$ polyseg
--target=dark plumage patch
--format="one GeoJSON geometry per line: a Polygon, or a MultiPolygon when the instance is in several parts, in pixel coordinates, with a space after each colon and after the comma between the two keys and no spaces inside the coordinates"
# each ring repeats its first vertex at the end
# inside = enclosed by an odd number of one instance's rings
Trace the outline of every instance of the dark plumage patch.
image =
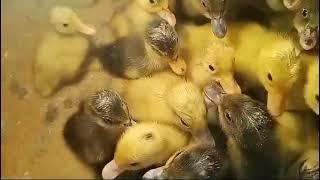
{"type": "Polygon", "coordinates": [[[177,52],[178,48],[178,35],[174,28],[167,21],[163,20],[155,20],[148,24],[148,25],[145,31],[145,38],[148,44],[159,54],[163,56],[167,56],[171,58],[175,56],[177,52]]]}
{"type": "Polygon", "coordinates": [[[143,60],[145,57],[145,51],[144,42],[142,37],[136,36],[128,37],[121,38],[111,44],[94,50],[93,54],[98,57],[104,68],[108,71],[118,76],[123,77],[126,70],[132,67],[139,67],[143,66],[143,60]]]}

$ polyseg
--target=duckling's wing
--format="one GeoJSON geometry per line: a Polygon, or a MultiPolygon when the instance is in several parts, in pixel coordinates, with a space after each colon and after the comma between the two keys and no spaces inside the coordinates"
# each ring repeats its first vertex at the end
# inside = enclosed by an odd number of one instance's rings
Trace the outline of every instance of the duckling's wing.
{"type": "Polygon", "coordinates": [[[132,66],[140,67],[139,66],[138,62],[142,63],[143,59],[145,56],[145,48],[143,39],[137,36],[133,36],[135,37],[126,37],[119,39],[115,42],[107,46],[103,47],[99,50],[97,55],[99,58],[105,69],[117,75],[122,76],[124,75],[127,69],[132,68],[132,66]]]}

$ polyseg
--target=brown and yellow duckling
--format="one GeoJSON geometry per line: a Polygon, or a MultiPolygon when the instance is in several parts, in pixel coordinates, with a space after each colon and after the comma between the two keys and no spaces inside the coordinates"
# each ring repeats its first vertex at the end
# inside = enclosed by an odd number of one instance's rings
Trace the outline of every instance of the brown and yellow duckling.
{"type": "Polygon", "coordinates": [[[96,171],[100,173],[104,165],[111,160],[112,160],[116,145],[118,140],[127,127],[131,126],[133,122],[130,117],[127,106],[120,96],[116,92],[109,90],[102,90],[90,96],[83,101],[78,112],[71,116],[65,125],[63,135],[67,144],[76,155],[85,163],[93,167],[96,171]]]}
{"type": "Polygon", "coordinates": [[[61,6],[56,6],[50,12],[50,22],[56,30],[48,32],[42,40],[38,48],[34,64],[34,68],[35,88],[41,96],[48,96],[53,94],[59,87],[62,83],[74,80],[79,75],[81,67],[86,59],[87,52],[89,48],[89,40],[80,34],[93,35],[96,31],[81,21],[81,20],[73,10],[67,7],[61,6]]]}
{"type": "Polygon", "coordinates": [[[174,28],[167,21],[160,19],[158,19],[151,22],[147,25],[143,35],[137,34],[121,38],[109,45],[93,50],[92,55],[98,57],[98,58],[105,69],[114,74],[120,77],[132,79],[149,76],[155,72],[163,70],[169,66],[171,67],[172,71],[179,75],[184,75],[187,67],[184,61],[180,58],[178,58],[179,46],[178,35],[174,28]]]}
{"type": "Polygon", "coordinates": [[[128,129],[121,137],[117,144],[116,149],[113,160],[106,164],[102,171],[102,175],[104,179],[113,179],[126,170],[137,170],[156,165],[160,166],[165,164],[169,157],[189,143],[190,136],[186,133],[172,126],[162,124],[158,124],[153,122],[143,122],[145,123],[140,123],[128,129]]]}

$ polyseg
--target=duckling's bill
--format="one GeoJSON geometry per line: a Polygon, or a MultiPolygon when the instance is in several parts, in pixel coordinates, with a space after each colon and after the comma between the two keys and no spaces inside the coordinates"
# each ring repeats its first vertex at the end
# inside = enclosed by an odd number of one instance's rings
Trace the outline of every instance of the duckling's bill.
{"type": "Polygon", "coordinates": [[[283,0],[283,2],[284,6],[290,10],[296,10],[303,4],[301,3],[305,0],[283,0]]]}
{"type": "Polygon", "coordinates": [[[168,9],[164,9],[159,12],[158,13],[159,16],[165,20],[172,26],[174,27],[176,24],[176,18],[174,14],[168,9]]]}
{"type": "Polygon", "coordinates": [[[150,170],[143,175],[142,179],[161,179],[161,176],[163,171],[165,167],[166,166],[161,166],[163,167],[160,167],[153,169],[150,170]]]}
{"type": "Polygon", "coordinates": [[[272,115],[276,117],[281,115],[285,108],[286,100],[286,93],[282,92],[269,92],[268,94],[267,103],[267,107],[269,111],[271,114],[272,115]]]}
{"type": "Polygon", "coordinates": [[[113,160],[111,161],[107,164],[104,167],[102,171],[102,175],[103,179],[113,179],[120,175],[120,174],[126,170],[119,168],[115,161],[116,160],[113,160]]]}
{"type": "Polygon", "coordinates": [[[78,31],[84,34],[88,35],[92,35],[96,34],[96,32],[95,28],[91,27],[88,25],[87,25],[80,20],[81,19],[76,19],[74,22],[74,26],[76,29],[78,31]]]}
{"type": "Polygon", "coordinates": [[[221,38],[225,37],[225,36],[227,32],[227,28],[226,23],[223,17],[216,17],[218,18],[213,17],[211,20],[212,28],[212,30],[215,36],[219,37],[217,38],[221,38]]]}
{"type": "Polygon", "coordinates": [[[185,75],[186,71],[187,71],[187,67],[186,63],[184,59],[180,57],[179,58],[178,56],[176,61],[169,62],[169,65],[173,72],[178,75],[185,75]]]}

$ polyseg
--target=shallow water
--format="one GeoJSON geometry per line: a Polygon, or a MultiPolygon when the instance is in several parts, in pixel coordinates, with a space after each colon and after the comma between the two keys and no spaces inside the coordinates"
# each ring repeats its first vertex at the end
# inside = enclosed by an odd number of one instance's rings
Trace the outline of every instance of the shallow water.
{"type": "Polygon", "coordinates": [[[109,0],[104,0],[103,5],[98,8],[90,8],[92,0],[30,0],[26,1],[16,0],[1,0],[1,97],[2,95],[1,109],[1,178],[48,178],[52,177],[59,178],[93,178],[93,173],[86,167],[76,159],[74,155],[66,146],[63,139],[62,132],[64,124],[69,116],[76,111],[81,97],[95,90],[104,88],[109,79],[105,74],[98,71],[88,73],[84,79],[79,83],[75,85],[66,87],[51,98],[42,98],[34,91],[32,68],[36,48],[43,34],[51,28],[48,23],[48,10],[55,4],[72,6],[82,19],[90,24],[98,27],[110,18],[112,6],[109,0]]]}

